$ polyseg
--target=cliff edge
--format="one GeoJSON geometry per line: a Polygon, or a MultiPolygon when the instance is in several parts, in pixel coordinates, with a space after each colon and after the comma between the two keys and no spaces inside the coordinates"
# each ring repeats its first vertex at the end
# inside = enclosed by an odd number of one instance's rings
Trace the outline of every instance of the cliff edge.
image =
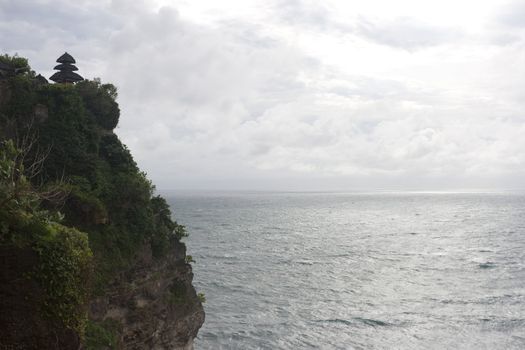
{"type": "Polygon", "coordinates": [[[193,349],[193,341],[204,321],[203,296],[196,293],[192,284],[193,274],[182,238],[187,235],[185,228],[174,221],[167,202],[155,193],[154,187],[137,165],[128,150],[113,131],[120,117],[116,88],[99,80],[87,80],[76,83],[49,84],[29,68],[26,58],[0,56],[2,67],[13,67],[13,71],[5,69],[0,73],[0,349],[193,349]]]}

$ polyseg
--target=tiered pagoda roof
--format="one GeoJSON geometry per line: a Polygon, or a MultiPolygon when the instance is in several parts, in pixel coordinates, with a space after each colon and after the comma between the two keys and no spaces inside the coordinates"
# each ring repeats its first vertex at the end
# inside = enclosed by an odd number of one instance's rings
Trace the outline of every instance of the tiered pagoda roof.
{"type": "Polygon", "coordinates": [[[42,84],[48,84],[48,82],[46,78],[40,74],[38,74],[35,78],[35,81],[36,79],[37,83],[42,84]]]}
{"type": "Polygon", "coordinates": [[[75,83],[84,80],[83,77],[73,71],[77,71],[79,69],[73,64],[77,62],[71,55],[66,52],[61,56],[57,59],[58,65],[53,68],[58,71],[50,77],[50,81],[51,80],[57,83],[75,83]]]}

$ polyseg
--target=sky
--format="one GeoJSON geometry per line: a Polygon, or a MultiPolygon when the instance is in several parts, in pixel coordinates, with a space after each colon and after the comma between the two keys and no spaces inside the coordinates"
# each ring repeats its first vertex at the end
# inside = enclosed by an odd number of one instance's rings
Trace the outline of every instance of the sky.
{"type": "Polygon", "coordinates": [[[80,74],[89,79],[97,77],[118,87],[121,116],[116,132],[129,148],[138,164],[159,189],[332,191],[337,190],[491,190],[524,189],[525,161],[525,1],[501,0],[241,0],[133,0],[0,0],[0,52],[28,57],[33,69],[49,78],[56,60],[65,50],[76,58],[80,74]]]}

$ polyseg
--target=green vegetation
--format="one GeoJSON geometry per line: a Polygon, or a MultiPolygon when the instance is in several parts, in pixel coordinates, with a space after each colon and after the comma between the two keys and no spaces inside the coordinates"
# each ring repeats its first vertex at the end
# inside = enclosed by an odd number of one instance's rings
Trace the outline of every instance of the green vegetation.
{"type": "MultiPolygon", "coordinates": [[[[87,235],[73,228],[60,224],[61,217],[59,213],[42,209],[41,200],[57,197],[61,189],[42,191],[36,190],[27,177],[25,168],[21,161],[25,156],[24,152],[14,146],[13,140],[3,141],[0,146],[0,244],[32,249],[39,258],[34,270],[26,277],[32,279],[39,284],[43,291],[42,299],[39,311],[47,318],[67,328],[73,329],[82,337],[87,319],[85,308],[89,295],[89,281],[91,274],[92,253],[88,245],[87,235]]],[[[35,167],[34,162],[30,168],[35,167]]]]}
{"type": "Polygon", "coordinates": [[[33,249],[40,255],[39,263],[32,277],[42,285],[46,293],[43,305],[43,313],[53,319],[58,319],[68,328],[74,329],[82,336],[84,332],[87,315],[84,308],[89,297],[89,277],[91,273],[92,254],[88,244],[87,235],[74,229],[53,223],[49,225],[51,234],[36,240],[33,249]]]}
{"type": "Polygon", "coordinates": [[[187,294],[187,290],[186,286],[183,281],[177,280],[179,279],[174,279],[171,284],[169,288],[169,290],[168,303],[172,305],[185,303],[184,302],[187,294]]]}
{"type": "Polygon", "coordinates": [[[102,84],[99,78],[92,81],[86,80],[80,82],[75,86],[77,91],[85,102],[88,116],[104,129],[111,130],[117,126],[119,118],[120,112],[118,105],[115,101],[117,97],[117,91],[115,86],[111,84],[102,84]]]}
{"type": "Polygon", "coordinates": [[[206,301],[205,294],[203,293],[198,293],[197,296],[201,303],[205,303],[206,301]]]}
{"type": "MultiPolygon", "coordinates": [[[[29,246],[40,256],[41,263],[32,277],[44,287],[46,294],[44,306],[46,315],[59,319],[67,326],[82,334],[86,324],[85,303],[90,295],[103,294],[108,283],[120,271],[131,264],[138,251],[146,244],[150,244],[154,258],[163,258],[173,243],[188,235],[183,227],[172,220],[168,204],[163,198],[154,195],[154,187],[143,172],[139,170],[129,151],[112,131],[119,119],[116,88],[110,84],[102,84],[100,80],[84,81],[77,84],[37,84],[29,67],[25,71],[0,82],[9,92],[9,98],[0,98],[0,139],[3,143],[0,158],[0,243],[6,243],[29,246]]],[[[106,341],[105,324],[87,324],[87,338],[91,345],[97,338],[106,341]]],[[[19,57],[0,56],[0,60],[17,67],[27,66],[27,60],[19,57]]],[[[175,300],[178,294],[175,287],[175,300]]]]}
{"type": "Polygon", "coordinates": [[[7,64],[12,67],[16,69],[20,69],[27,68],[27,71],[30,71],[28,61],[26,58],[20,57],[18,55],[10,56],[6,54],[3,55],[0,55],[0,62],[7,64]]]}
{"type": "Polygon", "coordinates": [[[118,333],[120,325],[116,322],[109,319],[101,322],[88,321],[86,329],[87,331],[86,341],[85,342],[86,350],[95,350],[108,348],[111,349],[116,349],[118,344],[118,333]]]}

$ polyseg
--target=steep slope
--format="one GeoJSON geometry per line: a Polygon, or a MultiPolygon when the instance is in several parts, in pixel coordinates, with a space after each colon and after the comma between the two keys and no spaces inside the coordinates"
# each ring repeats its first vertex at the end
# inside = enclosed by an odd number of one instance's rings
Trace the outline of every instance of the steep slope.
{"type": "MultiPolygon", "coordinates": [[[[35,78],[34,71],[5,77],[0,80],[0,139],[2,143],[2,155],[14,175],[0,179],[14,195],[4,197],[9,205],[0,205],[1,234],[0,239],[0,259],[5,260],[0,277],[0,343],[0,348],[45,348],[76,349],[81,342],[87,348],[166,349],[189,348],[204,320],[202,304],[193,287],[191,266],[186,261],[185,245],[180,241],[186,234],[184,228],[172,220],[169,207],[164,199],[154,195],[154,186],[138,168],[130,153],[113,132],[118,122],[119,110],[115,86],[95,80],[71,84],[45,84],[35,78]],[[47,268],[50,275],[73,263],[78,251],[86,258],[74,266],[66,289],[78,292],[79,296],[65,300],[68,295],[63,293],[47,298],[51,293],[39,269],[46,258],[38,248],[41,241],[60,240],[56,231],[73,238],[77,245],[64,248],[64,259],[47,268]],[[51,315],[45,311],[61,304],[69,305],[58,315],[51,315]],[[72,309],[76,311],[74,324],[67,323],[72,309]],[[29,205],[19,206],[26,195],[32,197],[29,205]],[[19,224],[28,218],[38,224],[19,224]],[[20,179],[27,190],[19,192],[20,179]],[[23,327],[32,323],[39,327],[23,327]],[[89,309],[89,320],[84,316],[89,309]]],[[[4,56],[2,61],[13,66],[27,64],[24,59],[4,56]]],[[[51,245],[46,248],[50,255],[57,248],[51,245]]]]}

